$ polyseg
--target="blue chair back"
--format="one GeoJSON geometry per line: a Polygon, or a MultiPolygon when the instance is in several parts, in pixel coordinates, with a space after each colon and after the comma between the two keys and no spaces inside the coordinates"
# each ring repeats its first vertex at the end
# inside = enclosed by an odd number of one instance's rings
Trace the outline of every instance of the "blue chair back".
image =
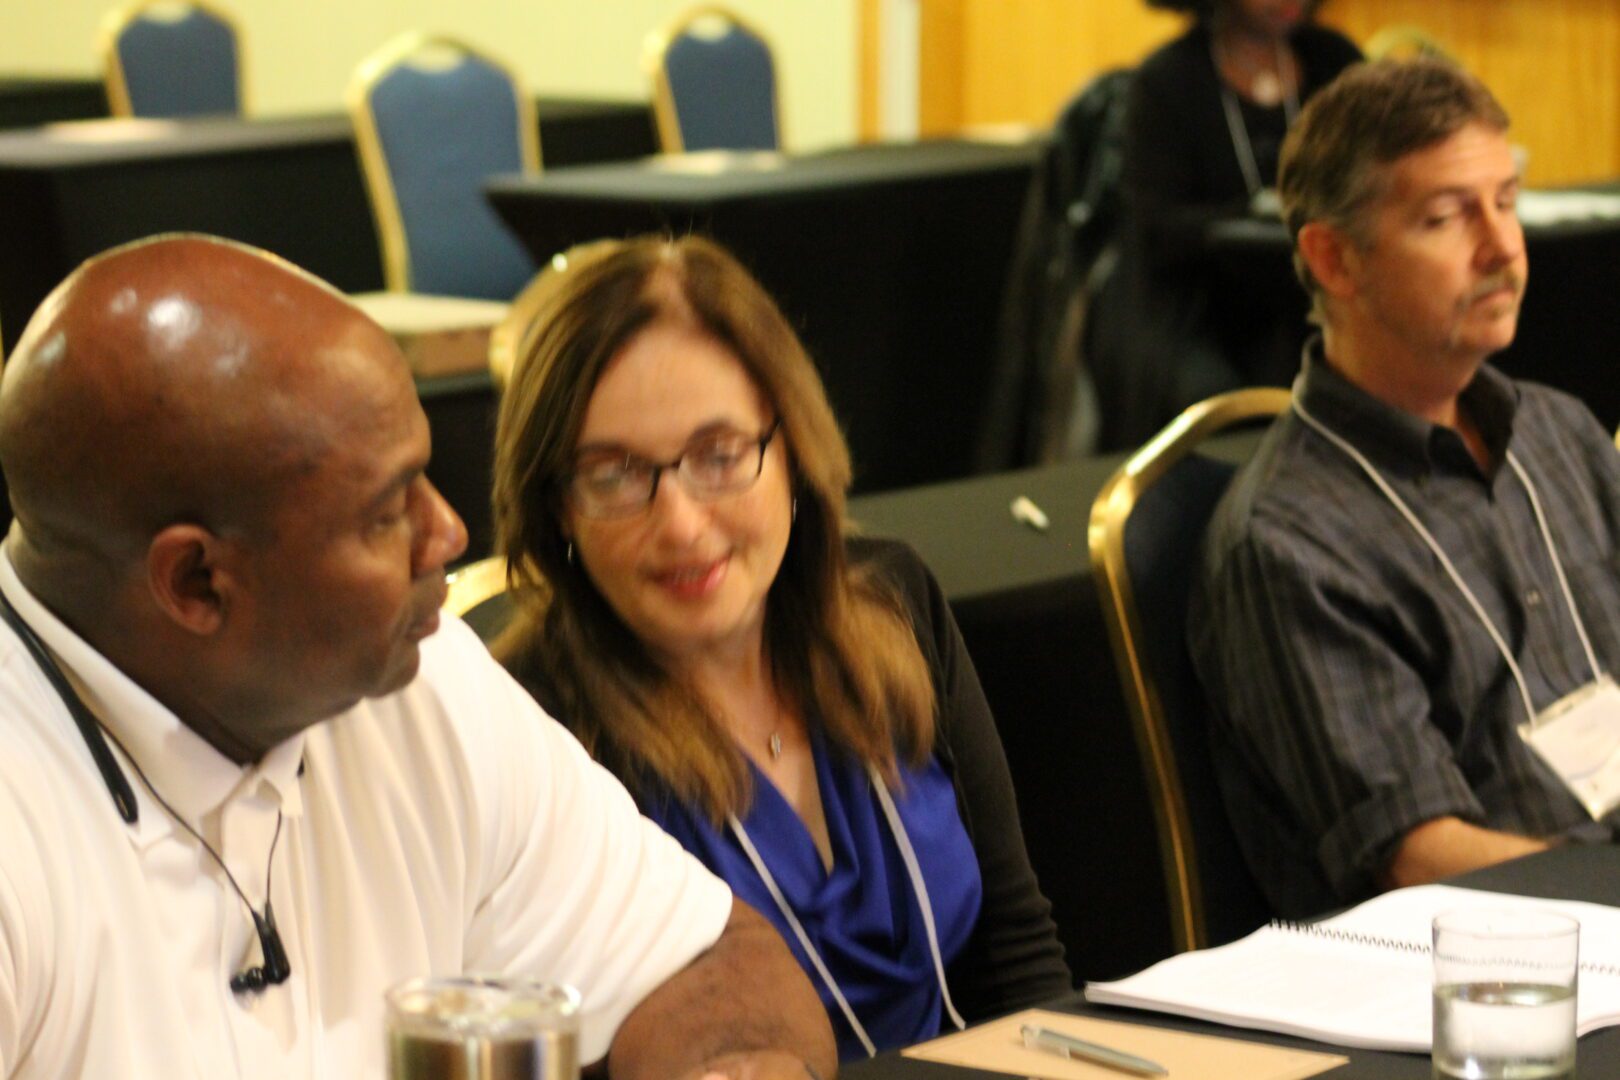
{"type": "Polygon", "coordinates": [[[1228,819],[1210,756],[1208,704],[1195,673],[1185,637],[1188,605],[1204,531],[1238,464],[1203,453],[1198,447],[1210,436],[1235,424],[1273,417],[1287,405],[1287,392],[1278,388],[1231,392],[1192,407],[1121,467],[1100,492],[1091,512],[1090,542],[1109,631],[1155,809],[1175,940],[1181,950],[1219,944],[1249,932],[1273,914],[1249,871],[1228,819]]]}
{"type": "Polygon", "coordinates": [[[447,38],[412,35],[387,47],[361,67],[351,88],[351,104],[364,168],[384,248],[385,278],[390,289],[511,300],[536,271],[531,258],[486,202],[481,186],[490,175],[539,171],[537,123],[531,103],[502,64],[447,38]],[[452,63],[418,64],[424,56],[447,53],[452,63]]]}
{"type": "Polygon", "coordinates": [[[105,28],[104,56],[109,106],[114,115],[144,117],[179,118],[218,115],[238,115],[243,112],[237,30],[231,17],[210,5],[190,2],[179,19],[163,18],[151,9],[162,6],[158,0],[146,0],[112,13],[105,28]]]}
{"type": "Polygon", "coordinates": [[[661,145],[665,151],[738,150],[777,150],[781,144],[777,110],[777,84],[772,50],[762,35],[725,10],[707,6],[686,14],[650,44],[661,145]],[[702,32],[710,24],[720,28],[716,35],[702,32]]]}

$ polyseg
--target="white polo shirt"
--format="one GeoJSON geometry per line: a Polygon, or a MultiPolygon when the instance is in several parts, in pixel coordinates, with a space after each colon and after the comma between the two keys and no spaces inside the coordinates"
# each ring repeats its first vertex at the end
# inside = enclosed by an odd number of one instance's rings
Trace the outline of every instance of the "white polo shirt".
{"type": "Polygon", "coordinates": [[[717,939],[730,913],[730,890],[637,812],[626,792],[509,678],[465,625],[451,617],[423,646],[421,673],[407,688],[318,725],[245,769],[222,756],[52,616],[20,584],[8,559],[0,557],[0,588],[68,670],[91,708],[142,765],[154,788],[219,851],[254,906],[261,909],[277,810],[283,815],[270,892],[293,975],[258,995],[233,995],[227,980],[260,953],[250,917],[212,859],[159,805],[115,748],[140,804],[137,825],[124,824],[74,722],[21,641],[0,622],[0,1076],[22,1078],[378,1078],[384,1064],[383,991],[408,976],[470,972],[520,973],[573,984],[584,994],[583,1060],[600,1058],[625,1014],[653,988],[717,939]]]}

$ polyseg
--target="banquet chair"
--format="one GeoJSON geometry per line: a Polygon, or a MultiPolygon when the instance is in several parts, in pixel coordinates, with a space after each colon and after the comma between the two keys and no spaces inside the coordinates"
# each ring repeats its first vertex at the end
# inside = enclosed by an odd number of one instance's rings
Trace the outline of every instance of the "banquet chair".
{"type": "Polygon", "coordinates": [[[238,115],[244,112],[243,69],[236,18],[207,0],[136,0],[106,13],[98,35],[109,111],[116,117],[178,118],[217,115],[238,115]]]}
{"type": "Polygon", "coordinates": [[[1395,24],[1384,27],[1372,35],[1365,44],[1364,53],[1368,60],[1415,58],[1421,57],[1443,60],[1455,63],[1455,59],[1435,37],[1421,27],[1403,24],[1395,24]]]}
{"type": "Polygon", "coordinates": [[[661,149],[667,153],[720,149],[741,150],[778,150],[781,144],[776,71],[771,46],[758,30],[721,6],[703,5],[685,11],[663,28],[649,35],[644,45],[644,64],[652,81],[655,116],[661,149]]]}
{"type": "MultiPolygon", "coordinates": [[[[1210,710],[1192,667],[1185,636],[1188,601],[1206,525],[1239,463],[1207,452],[1203,445],[1213,434],[1270,419],[1288,407],[1288,392],[1279,388],[1256,388],[1225,393],[1190,407],[1121,466],[1099,492],[1090,513],[1089,545],[1112,650],[1130,711],[1140,759],[1153,806],[1175,945],[1181,951],[1231,941],[1266,921],[1272,913],[1247,868],[1227,817],[1210,760],[1207,731],[1210,710]]],[[[1254,442],[1243,441],[1241,456],[1246,457],[1254,442]]]]}
{"type": "Polygon", "coordinates": [[[486,644],[495,641],[510,620],[514,608],[508,594],[507,561],[503,556],[489,556],[466,565],[450,573],[447,578],[448,592],[442,609],[463,619],[486,644]]]}
{"type": "Polygon", "coordinates": [[[394,39],[361,63],[350,82],[348,101],[364,176],[381,242],[385,285],[391,290],[510,300],[535,271],[529,255],[488,206],[481,189],[485,178],[500,173],[537,173],[541,165],[535,106],[508,67],[464,43],[438,34],[408,33],[394,39]]]}
{"type": "Polygon", "coordinates": [[[491,379],[498,393],[508,385],[518,359],[530,349],[538,327],[535,317],[540,306],[554,291],[564,279],[564,274],[572,265],[622,247],[623,241],[607,238],[585,242],[553,255],[541,272],[513,299],[504,318],[493,328],[490,335],[488,360],[491,379]]]}

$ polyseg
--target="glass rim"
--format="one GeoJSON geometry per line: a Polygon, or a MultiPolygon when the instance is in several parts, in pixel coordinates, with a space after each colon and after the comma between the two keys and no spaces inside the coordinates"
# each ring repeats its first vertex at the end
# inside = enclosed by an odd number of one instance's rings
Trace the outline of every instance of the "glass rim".
{"type": "Polygon", "coordinates": [[[494,973],[468,973],[464,974],[415,976],[393,985],[383,994],[390,1027],[422,1034],[460,1037],[471,1034],[489,1036],[558,1023],[571,1028],[581,1017],[581,994],[572,984],[526,976],[511,976],[494,973]],[[495,1014],[455,1022],[432,1006],[447,991],[506,994],[516,1005],[533,1012],[495,1014]]]}
{"type": "Polygon", "coordinates": [[[1580,923],[1576,917],[1561,912],[1539,909],[1467,907],[1445,910],[1434,915],[1431,926],[1433,934],[1463,935],[1491,940],[1514,941],[1554,940],[1568,936],[1579,937],[1580,923]]]}

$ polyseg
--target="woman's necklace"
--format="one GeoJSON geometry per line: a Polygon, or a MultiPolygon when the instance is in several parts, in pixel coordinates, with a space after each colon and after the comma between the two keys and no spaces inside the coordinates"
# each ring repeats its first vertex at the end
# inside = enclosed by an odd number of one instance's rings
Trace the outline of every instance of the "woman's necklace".
{"type": "Polygon", "coordinates": [[[768,739],[767,744],[772,760],[776,761],[780,759],[782,751],[782,742],[780,730],[776,729],[771,732],[768,739]]]}
{"type": "MultiPolygon", "coordinates": [[[[1251,199],[1260,192],[1263,186],[1258,165],[1236,95],[1223,73],[1219,40],[1211,35],[1211,57],[1222,96],[1223,106],[1234,151],[1251,199]]],[[[1285,110],[1285,127],[1292,127],[1299,111],[1298,79],[1288,77],[1286,45],[1280,40],[1275,43],[1276,55],[1276,71],[1271,72],[1237,69],[1249,79],[1249,94],[1259,104],[1269,107],[1276,106],[1276,97],[1268,101],[1261,100],[1262,88],[1282,99],[1285,110]]]]}

